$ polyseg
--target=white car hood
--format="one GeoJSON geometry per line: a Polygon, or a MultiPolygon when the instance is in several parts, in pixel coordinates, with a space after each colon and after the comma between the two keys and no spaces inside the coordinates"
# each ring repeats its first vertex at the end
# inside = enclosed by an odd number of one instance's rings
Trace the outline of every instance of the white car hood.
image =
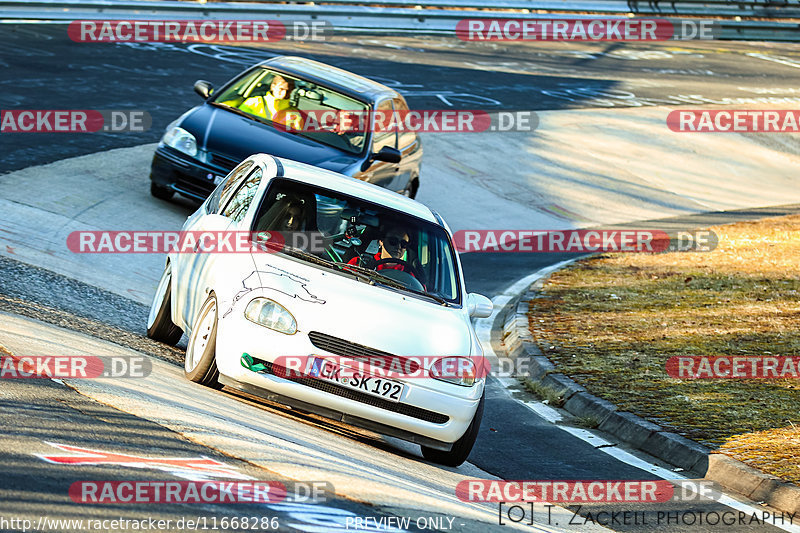
{"type": "Polygon", "coordinates": [[[348,275],[338,274],[331,270],[318,268],[276,255],[264,256],[256,253],[254,260],[263,286],[277,286],[276,282],[285,288],[271,297],[286,307],[295,316],[299,334],[307,334],[314,331],[394,354],[408,356],[471,356],[471,329],[466,311],[462,308],[444,306],[434,301],[397,290],[372,285],[348,275]]]}

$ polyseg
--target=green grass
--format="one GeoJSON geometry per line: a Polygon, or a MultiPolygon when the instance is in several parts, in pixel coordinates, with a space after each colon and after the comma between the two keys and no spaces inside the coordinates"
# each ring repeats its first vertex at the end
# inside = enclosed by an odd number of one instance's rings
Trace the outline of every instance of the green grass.
{"type": "MultiPolygon", "coordinates": [[[[742,449],[739,458],[800,483],[799,453],[794,455],[794,469],[770,464],[770,458],[786,455],[761,453],[752,449],[757,435],[798,440],[795,426],[800,426],[800,380],[681,380],[670,378],[664,369],[667,358],[678,355],[800,356],[800,215],[714,228],[719,237],[719,247],[711,253],[632,254],[605,255],[579,262],[553,275],[538,298],[531,302],[530,328],[536,342],[557,367],[594,394],[704,444],[735,456],[742,449]]],[[[794,440],[783,443],[791,449],[794,440]]]]}
{"type": "Polygon", "coordinates": [[[557,394],[551,389],[544,386],[537,381],[532,380],[526,377],[523,382],[526,389],[539,399],[554,407],[561,407],[564,403],[563,397],[557,394]]]}

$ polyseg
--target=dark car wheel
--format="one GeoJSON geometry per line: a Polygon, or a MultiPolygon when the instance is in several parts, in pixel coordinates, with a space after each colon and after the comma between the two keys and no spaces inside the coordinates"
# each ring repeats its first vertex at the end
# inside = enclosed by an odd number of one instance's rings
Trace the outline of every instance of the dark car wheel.
{"type": "Polygon", "coordinates": [[[169,200],[174,196],[174,192],[171,188],[165,187],[159,185],[154,182],[151,182],[150,192],[152,196],[162,200],[169,200]]]}
{"type": "Polygon", "coordinates": [[[214,388],[220,388],[221,386],[218,381],[219,374],[216,363],[217,309],[217,301],[213,292],[203,305],[192,330],[187,347],[185,361],[185,376],[191,381],[214,388]]]}
{"type": "Polygon", "coordinates": [[[403,192],[403,195],[413,199],[416,197],[419,186],[419,180],[415,176],[409,183],[406,188],[403,192]]]}
{"type": "Polygon", "coordinates": [[[482,418],[484,409],[485,397],[485,392],[480,401],[474,417],[463,436],[454,443],[451,451],[443,451],[431,448],[425,446],[421,446],[421,450],[424,457],[428,460],[442,465],[455,467],[460,465],[466,461],[476,441],[482,418]]]}
{"type": "Polygon", "coordinates": [[[167,344],[173,346],[178,343],[183,333],[181,329],[171,321],[171,265],[167,264],[158,285],[150,310],[147,323],[147,336],[153,339],[167,344]]]}

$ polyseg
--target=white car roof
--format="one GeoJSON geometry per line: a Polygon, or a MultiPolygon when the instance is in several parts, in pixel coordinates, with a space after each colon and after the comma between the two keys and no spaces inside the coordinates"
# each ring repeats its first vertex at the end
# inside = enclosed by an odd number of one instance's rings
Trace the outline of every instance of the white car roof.
{"type": "Polygon", "coordinates": [[[384,188],[328,170],[291,160],[272,156],[267,154],[256,154],[250,157],[258,162],[263,163],[268,169],[270,160],[279,162],[283,167],[283,177],[341,192],[348,195],[366,200],[422,219],[440,226],[442,225],[433,213],[430,208],[421,203],[384,188]]]}

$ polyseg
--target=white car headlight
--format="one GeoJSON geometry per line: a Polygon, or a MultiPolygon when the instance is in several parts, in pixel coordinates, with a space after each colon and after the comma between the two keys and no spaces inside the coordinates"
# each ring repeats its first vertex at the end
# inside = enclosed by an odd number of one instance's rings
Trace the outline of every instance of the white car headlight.
{"type": "Polygon", "coordinates": [[[296,321],[292,314],[284,307],[276,302],[266,298],[254,298],[247,306],[245,312],[245,316],[248,320],[278,332],[290,335],[296,333],[297,329],[296,321]]]}
{"type": "Polygon", "coordinates": [[[429,370],[429,375],[435,379],[463,386],[472,386],[476,380],[476,367],[474,363],[470,358],[452,356],[454,357],[444,357],[437,360],[432,364],[429,370]]]}
{"type": "Polygon", "coordinates": [[[162,143],[195,158],[198,152],[196,140],[192,134],[182,128],[175,126],[168,128],[162,139],[162,143]]]}

